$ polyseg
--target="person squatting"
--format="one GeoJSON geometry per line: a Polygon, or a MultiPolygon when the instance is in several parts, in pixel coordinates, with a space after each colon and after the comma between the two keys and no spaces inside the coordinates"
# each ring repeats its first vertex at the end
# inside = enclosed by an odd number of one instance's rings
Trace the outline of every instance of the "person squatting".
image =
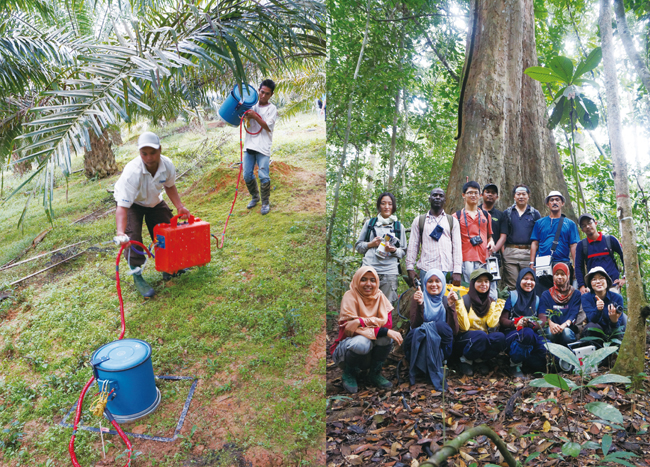
{"type": "Polygon", "coordinates": [[[462,375],[472,376],[476,372],[486,376],[495,365],[490,361],[503,352],[510,360],[509,374],[515,377],[544,370],[546,366],[546,341],[567,346],[582,337],[597,337],[596,346],[621,339],[627,322],[621,292],[625,282],[614,255],[624,264],[621,245],[616,238],[598,231],[596,217],[587,213],[581,215],[577,225],[562,213],[566,200],[559,191],[551,191],[545,199],[548,215],[544,217],[529,204],[530,188],[523,184],[515,185],[511,194],[514,203],[503,212],[494,208],[499,196],[498,187],[490,182],[482,188],[476,181],[468,181],[462,188],[463,208],[451,214],[445,211],[446,193],[437,187],[429,195],[430,210],[412,220],[408,243],[405,228],[396,218],[397,205],[394,195],[384,191],[376,201],[377,215],[364,223],[355,248],[363,257],[362,266],[355,274],[341,304],[338,337],[330,349],[335,363],[343,370],[342,383],[347,392],[357,393],[359,373],[368,369],[367,382],[382,389],[393,386],[380,372],[395,343],[402,345],[408,364],[411,385],[419,374],[427,378],[438,391],[443,389],[443,367],[449,359],[462,375]],[[409,308],[410,331],[404,336],[392,328],[402,257],[405,261],[408,278],[415,289],[409,308]],[[580,241],[578,225],[587,237],[580,241]]]}

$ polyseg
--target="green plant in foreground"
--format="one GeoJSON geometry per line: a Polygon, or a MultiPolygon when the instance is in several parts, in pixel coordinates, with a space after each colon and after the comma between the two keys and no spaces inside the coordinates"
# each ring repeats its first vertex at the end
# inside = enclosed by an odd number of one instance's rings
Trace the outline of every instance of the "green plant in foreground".
{"type": "MultiPolygon", "coordinates": [[[[543,378],[532,380],[529,384],[533,387],[554,387],[570,393],[576,390],[580,390],[580,398],[582,403],[584,388],[602,384],[615,383],[632,384],[631,380],[624,376],[613,374],[602,375],[591,379],[585,384],[585,379],[590,377],[589,368],[596,367],[599,363],[617,350],[615,346],[605,347],[597,350],[584,358],[579,358],[567,348],[561,345],[550,343],[546,343],[547,350],[556,357],[573,365],[580,377],[581,385],[576,385],[573,381],[563,378],[557,374],[545,374],[543,378]]],[[[590,441],[580,444],[574,440],[570,425],[570,419],[563,404],[558,403],[559,408],[563,411],[566,424],[566,432],[569,438],[561,437],[565,442],[562,447],[562,454],[553,454],[549,457],[564,459],[562,455],[577,458],[580,454],[581,450],[586,449],[594,450],[600,447],[605,455],[600,461],[607,462],[614,462],[626,465],[631,465],[624,460],[637,455],[623,451],[618,451],[609,455],[607,453],[611,444],[611,435],[604,436],[601,444],[590,441]],[[609,436],[609,445],[605,437],[609,436]]],[[[623,417],[619,410],[612,405],[602,402],[590,402],[583,407],[600,419],[595,421],[612,428],[622,430],[623,417]]]]}

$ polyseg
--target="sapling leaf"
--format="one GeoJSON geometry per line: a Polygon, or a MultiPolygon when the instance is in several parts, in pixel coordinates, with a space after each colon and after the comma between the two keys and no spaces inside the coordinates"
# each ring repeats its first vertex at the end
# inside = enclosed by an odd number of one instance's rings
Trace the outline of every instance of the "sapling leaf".
{"type": "Polygon", "coordinates": [[[603,454],[605,457],[608,453],[612,443],[612,437],[609,435],[604,435],[602,438],[601,442],[602,452],[603,450],[603,454]]]}
{"type": "Polygon", "coordinates": [[[581,366],[579,361],[575,354],[566,347],[558,344],[547,342],[546,347],[549,352],[560,359],[565,361],[577,368],[581,366]]]}
{"type": "Polygon", "coordinates": [[[562,447],[562,453],[569,456],[574,457],[574,458],[579,456],[581,449],[581,447],[579,443],[570,441],[565,443],[562,447]]]}
{"type": "Polygon", "coordinates": [[[544,376],[544,380],[556,387],[565,390],[569,390],[569,385],[568,385],[566,380],[560,376],[556,374],[547,374],[545,375],[544,376]]]}
{"type": "Polygon", "coordinates": [[[583,359],[583,365],[586,367],[596,366],[603,360],[613,353],[615,353],[619,348],[615,346],[599,349],[588,355],[583,359]]]}
{"type": "Polygon", "coordinates": [[[585,408],[598,417],[611,422],[623,424],[623,417],[620,411],[611,405],[606,403],[600,402],[592,402],[585,405],[585,408]]]}
{"type": "Polygon", "coordinates": [[[543,453],[541,452],[535,452],[526,457],[524,464],[526,464],[537,457],[543,453]]]}
{"type": "Polygon", "coordinates": [[[598,376],[590,381],[586,386],[594,386],[599,384],[620,383],[631,384],[630,378],[621,375],[613,374],[608,374],[606,375],[598,376]]]}
{"type": "Polygon", "coordinates": [[[549,116],[548,127],[550,129],[554,129],[560,121],[564,111],[564,107],[566,104],[566,97],[562,96],[555,106],[550,117],[549,116]]]}
{"type": "Polygon", "coordinates": [[[587,441],[582,444],[582,449],[586,449],[595,450],[600,448],[602,446],[592,441],[587,441]]]}
{"type": "Polygon", "coordinates": [[[597,67],[602,59],[602,48],[598,47],[591,51],[587,58],[580,62],[576,68],[575,73],[573,76],[573,79],[579,78],[581,76],[585,73],[590,71],[597,67]]]}
{"type": "Polygon", "coordinates": [[[569,58],[561,56],[557,56],[550,60],[549,66],[554,73],[562,78],[562,82],[570,83],[573,76],[573,63],[569,58]]]}
{"type": "Polygon", "coordinates": [[[557,75],[554,71],[549,68],[543,67],[529,67],[523,72],[526,74],[533,79],[534,79],[543,83],[548,83],[555,82],[559,81],[568,83],[568,81],[565,81],[561,76],[557,75]]]}

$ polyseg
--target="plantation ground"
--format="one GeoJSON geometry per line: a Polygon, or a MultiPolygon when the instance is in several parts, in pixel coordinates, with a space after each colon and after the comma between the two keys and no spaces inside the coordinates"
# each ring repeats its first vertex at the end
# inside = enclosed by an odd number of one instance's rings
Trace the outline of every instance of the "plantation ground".
{"type": "MultiPolygon", "coordinates": [[[[199,380],[180,438],[171,444],[132,439],[137,456],[132,466],[223,466],[324,465],[325,362],[324,297],[325,124],[313,115],[303,115],[277,125],[271,167],[271,214],[261,217],[258,208],[247,211],[248,196],[243,180],[222,251],[212,242],[212,262],[165,283],[151,264],[143,274],[156,291],[154,299],[144,300],[136,293],[130,278],[122,277],[127,329],[126,337],[144,339],[153,346],[152,361],[156,375],[196,376],[199,380]]],[[[0,216],[0,266],[19,256],[24,259],[84,240],[86,244],[1,272],[0,325],[0,460],[2,466],[69,466],[67,446],[73,430],[57,426],[92,373],[87,364],[93,351],[118,337],[119,313],[114,274],[117,249],[110,242],[114,233],[114,203],[108,191],[119,176],[93,182],[76,172],[68,181],[57,179],[54,228],[49,225],[37,198],[28,209],[23,230],[15,229],[27,196],[20,193],[4,204],[0,216]],[[7,284],[80,251],[82,255],[11,288],[7,284]],[[47,231],[41,242],[32,247],[34,240],[47,231]]],[[[235,192],[239,151],[239,130],[212,126],[206,135],[190,132],[179,124],[161,129],[163,153],[172,158],[181,177],[177,184],[185,205],[197,216],[211,223],[211,231],[219,237],[235,192]]],[[[158,381],[163,403],[154,414],[123,427],[128,432],[171,437],[192,383],[158,381]]],[[[79,430],[75,449],[82,465],[122,465],[124,445],[118,437],[106,435],[106,459],[102,458],[99,434],[79,430]]],[[[139,127],[124,135],[125,144],[115,152],[121,167],[135,156],[139,127]]],[[[86,398],[82,423],[97,426],[99,419],[92,417],[87,410],[94,393],[91,389],[86,398]]],[[[20,179],[4,176],[4,196],[18,184],[20,179]]],[[[83,167],[80,157],[73,168],[83,167]]]]}

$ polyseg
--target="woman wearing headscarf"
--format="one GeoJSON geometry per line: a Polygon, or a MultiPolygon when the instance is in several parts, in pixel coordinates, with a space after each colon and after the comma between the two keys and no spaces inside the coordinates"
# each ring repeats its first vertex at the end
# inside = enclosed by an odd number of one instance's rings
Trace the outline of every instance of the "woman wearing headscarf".
{"type": "Polygon", "coordinates": [[[393,385],[381,375],[381,368],[392,348],[392,341],[402,344],[402,337],[399,332],[392,330],[392,321],[391,314],[393,306],[379,289],[379,278],[373,267],[363,266],[354,275],[348,291],[344,294],[341,304],[338,338],[330,349],[335,363],[344,370],[342,378],[344,388],[351,393],[356,393],[358,389],[357,376],[360,370],[368,369],[368,379],[371,384],[383,388],[388,388],[393,385]]]}
{"type": "Polygon", "coordinates": [[[615,338],[622,339],[628,318],[622,311],[624,304],[622,296],[609,290],[612,286],[612,280],[604,268],[599,266],[591,269],[585,277],[585,283],[590,289],[589,293],[582,294],[581,300],[588,322],[581,335],[604,338],[605,342],[615,338]],[[599,329],[602,333],[594,330],[599,329]]]}
{"type": "Polygon", "coordinates": [[[453,336],[457,334],[459,329],[458,321],[455,310],[448,305],[448,301],[444,294],[446,287],[446,280],[442,270],[432,269],[426,273],[424,291],[418,289],[411,301],[410,310],[410,317],[411,329],[406,337],[404,347],[406,357],[410,365],[409,375],[411,384],[415,383],[416,372],[420,371],[429,377],[434,387],[439,391],[443,390],[443,361],[449,358],[452,352],[453,336]]]}
{"type": "MultiPolygon", "coordinates": [[[[506,337],[506,350],[511,360],[511,376],[523,376],[522,367],[528,372],[544,371],[546,364],[546,356],[545,339],[537,333],[542,328],[535,320],[538,316],[538,308],[540,300],[535,293],[536,281],[535,272],[530,268],[523,268],[519,273],[514,291],[511,291],[503,309],[500,320],[500,326],[506,337]]],[[[547,315],[542,315],[544,323],[547,315]]]]}
{"type": "Polygon", "coordinates": [[[379,277],[379,288],[389,300],[393,304],[398,298],[397,292],[399,275],[399,261],[406,253],[407,243],[405,230],[396,217],[396,203],[395,198],[389,191],[379,194],[376,204],[378,215],[370,219],[364,224],[354,249],[364,256],[362,266],[371,266],[375,269],[379,277]],[[384,250],[378,248],[388,233],[395,237],[394,243],[387,245],[384,250]]]}
{"type": "Polygon", "coordinates": [[[477,367],[482,374],[489,374],[489,369],[483,362],[493,358],[505,349],[505,337],[503,333],[496,331],[505,302],[501,299],[494,300],[489,296],[490,286],[493,276],[482,267],[473,271],[470,276],[469,292],[460,301],[452,290],[448,296],[449,305],[457,311],[460,331],[454,342],[454,354],[460,355],[460,370],[462,374],[470,376],[474,373],[473,362],[483,363],[477,367]]]}
{"type": "Polygon", "coordinates": [[[553,266],[553,287],[541,295],[538,311],[541,320],[544,316],[548,316],[548,327],[545,327],[546,338],[551,342],[566,346],[571,343],[577,341],[575,333],[577,330],[575,323],[579,313],[581,305],[581,293],[572,286],[570,282],[570,275],[568,266],[564,263],[558,263],[553,266]]]}

